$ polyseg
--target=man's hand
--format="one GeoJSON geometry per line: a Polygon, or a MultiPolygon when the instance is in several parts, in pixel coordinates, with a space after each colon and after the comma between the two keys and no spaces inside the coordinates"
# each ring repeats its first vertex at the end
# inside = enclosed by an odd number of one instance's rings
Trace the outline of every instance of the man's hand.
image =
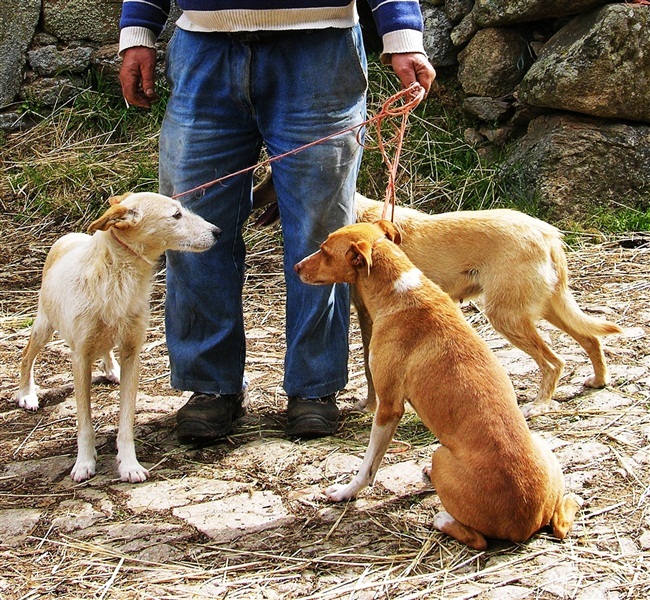
{"type": "Polygon", "coordinates": [[[394,71],[400,80],[404,88],[409,87],[413,82],[417,82],[424,88],[426,97],[436,76],[435,70],[425,55],[421,53],[397,53],[391,55],[390,63],[394,71]]]}
{"type": "Polygon", "coordinates": [[[120,80],[124,97],[129,104],[145,108],[149,108],[159,98],[154,89],[155,81],[156,50],[152,48],[139,46],[129,48],[123,52],[123,62],[120,71],[120,80]]]}

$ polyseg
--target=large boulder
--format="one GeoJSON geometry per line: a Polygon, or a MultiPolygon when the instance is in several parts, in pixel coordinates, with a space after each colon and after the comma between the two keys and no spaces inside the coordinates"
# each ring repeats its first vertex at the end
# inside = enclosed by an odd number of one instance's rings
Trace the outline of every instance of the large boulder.
{"type": "Polygon", "coordinates": [[[549,18],[576,15],[605,4],[608,0],[573,0],[569,2],[565,0],[476,0],[473,12],[474,18],[477,24],[482,27],[494,27],[526,22],[549,18]]]}
{"type": "Polygon", "coordinates": [[[581,17],[574,19],[556,34],[546,45],[537,60],[520,83],[517,94],[521,101],[535,106],[568,110],[593,116],[650,122],[650,11],[646,5],[612,4],[581,17]]]}
{"type": "Polygon", "coordinates": [[[479,30],[458,56],[459,65],[458,78],[465,93],[472,96],[479,96],[500,97],[512,94],[516,86],[521,80],[532,61],[526,40],[513,30],[505,28],[489,28],[479,30]]]}
{"type": "Polygon", "coordinates": [[[544,115],[531,122],[526,135],[516,142],[504,167],[504,183],[517,188],[513,193],[525,191],[524,195],[547,209],[549,218],[556,219],[587,216],[599,208],[619,208],[627,206],[633,209],[646,210],[650,207],[650,126],[607,121],[569,114],[544,115]]]}
{"type": "Polygon", "coordinates": [[[425,27],[423,40],[425,49],[432,64],[436,67],[452,66],[456,64],[457,50],[451,41],[450,34],[453,28],[453,24],[442,8],[438,7],[427,8],[423,7],[422,11],[425,27]]]}
{"type": "Polygon", "coordinates": [[[40,14],[41,0],[4,0],[0,14],[0,106],[5,105],[12,102],[18,93],[23,79],[23,70],[26,60],[25,53],[34,35],[40,14]]]}
{"type": "Polygon", "coordinates": [[[121,12],[122,0],[103,0],[99,3],[95,0],[43,0],[43,27],[45,31],[66,42],[78,40],[85,40],[100,43],[117,41],[119,37],[118,25],[121,12]]]}

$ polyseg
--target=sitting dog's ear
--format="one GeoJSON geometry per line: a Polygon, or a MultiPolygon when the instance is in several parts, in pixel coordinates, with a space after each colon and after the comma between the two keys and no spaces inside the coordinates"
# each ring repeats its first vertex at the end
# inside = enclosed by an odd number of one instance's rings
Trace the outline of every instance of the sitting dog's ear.
{"type": "Polygon", "coordinates": [[[134,225],[139,221],[137,213],[131,209],[117,202],[111,206],[101,217],[88,226],[88,233],[93,233],[99,230],[105,231],[112,227],[120,229],[125,229],[134,225]]]}
{"type": "Polygon", "coordinates": [[[383,230],[387,238],[391,241],[398,245],[401,243],[401,234],[398,228],[394,223],[387,220],[379,220],[374,223],[378,226],[383,230]]]}
{"type": "Polygon", "coordinates": [[[372,246],[367,240],[360,240],[362,241],[352,243],[346,255],[346,257],[350,265],[357,269],[366,268],[369,275],[372,264],[372,246]]]}

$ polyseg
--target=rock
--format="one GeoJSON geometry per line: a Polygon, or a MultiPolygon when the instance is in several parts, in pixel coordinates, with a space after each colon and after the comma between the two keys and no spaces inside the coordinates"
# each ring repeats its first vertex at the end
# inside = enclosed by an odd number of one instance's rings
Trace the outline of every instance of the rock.
{"type": "Polygon", "coordinates": [[[20,545],[30,534],[40,519],[42,512],[37,509],[8,509],[6,510],[0,510],[0,546],[14,547],[20,545]]]}
{"type": "Polygon", "coordinates": [[[474,17],[481,27],[494,27],[564,16],[580,14],[590,9],[606,4],[608,0],[576,0],[569,2],[562,0],[476,0],[473,11],[474,17]]]}
{"type": "Polygon", "coordinates": [[[271,527],[280,527],[288,525],[294,519],[284,507],[280,496],[268,491],[256,491],[251,493],[238,494],[219,500],[188,506],[175,508],[172,514],[193,526],[209,537],[220,542],[225,542],[247,534],[255,533],[271,527]]]}
{"type": "Polygon", "coordinates": [[[442,8],[435,7],[431,8],[423,7],[422,12],[425,25],[424,36],[424,46],[430,61],[434,67],[438,67],[451,66],[456,64],[457,51],[449,36],[454,24],[449,19],[442,8]]]}
{"type": "Polygon", "coordinates": [[[27,100],[50,107],[58,106],[66,102],[83,89],[83,81],[78,77],[71,76],[69,77],[58,77],[37,79],[33,82],[24,86],[21,91],[21,96],[27,100]]]}
{"type": "MultiPolygon", "coordinates": [[[[405,496],[419,493],[428,487],[431,487],[427,478],[423,474],[423,465],[416,461],[412,460],[391,465],[385,465],[379,468],[375,481],[397,496],[405,496]]],[[[428,460],[426,464],[431,464],[428,460]]]]}
{"type": "Polygon", "coordinates": [[[486,96],[497,98],[512,94],[516,86],[521,80],[532,61],[525,39],[512,30],[491,28],[479,30],[464,49],[458,55],[459,66],[458,78],[461,85],[466,94],[476,96],[486,96]]]}
{"type": "MultiPolygon", "coordinates": [[[[241,491],[247,485],[242,483],[196,477],[187,477],[180,479],[172,479],[160,481],[145,482],[137,486],[130,486],[126,489],[120,488],[127,497],[127,507],[137,513],[151,510],[162,511],[181,506],[203,502],[207,499],[219,498],[228,494],[241,491]]],[[[159,475],[164,476],[164,472],[159,475]]]]}
{"type": "Polygon", "coordinates": [[[50,34],[66,42],[77,40],[87,40],[93,42],[116,42],[119,37],[118,25],[122,4],[121,0],[104,0],[100,2],[93,0],[43,0],[43,25],[45,32],[50,34]]]}
{"type": "Polygon", "coordinates": [[[622,198],[626,206],[644,210],[647,205],[647,191],[650,187],[650,127],[563,114],[540,116],[532,121],[525,136],[513,144],[509,156],[502,166],[503,184],[511,194],[521,194],[544,207],[550,220],[590,214],[600,207],[620,208],[622,198]]]}
{"type": "Polygon", "coordinates": [[[512,112],[512,103],[504,100],[487,97],[481,97],[471,96],[464,99],[462,106],[463,110],[472,115],[484,121],[493,122],[500,122],[506,120],[512,112]]]}
{"type": "Polygon", "coordinates": [[[475,21],[474,22],[472,12],[464,17],[460,23],[455,27],[453,29],[450,34],[450,38],[453,44],[458,47],[467,44],[472,37],[477,32],[479,28],[475,21]]]}
{"type": "Polygon", "coordinates": [[[517,95],[522,102],[541,107],[566,110],[593,116],[650,123],[650,13],[647,7],[624,4],[611,4],[601,9],[573,20],[556,34],[546,45],[539,57],[518,86],[517,95]]]}
{"type": "Polygon", "coordinates": [[[451,22],[457,23],[472,11],[474,4],[474,0],[446,0],[444,7],[445,13],[451,22]]]}
{"type": "Polygon", "coordinates": [[[0,11],[0,106],[11,103],[19,92],[23,77],[23,70],[26,60],[25,53],[30,44],[39,20],[41,4],[41,0],[5,0],[0,11]]]}
{"type": "Polygon", "coordinates": [[[81,73],[89,67],[93,48],[84,47],[68,48],[64,50],[59,50],[55,45],[48,45],[28,52],[28,59],[31,67],[41,76],[50,77],[64,72],[81,73]]]}
{"type": "Polygon", "coordinates": [[[23,124],[23,115],[20,113],[11,111],[13,112],[0,113],[0,131],[14,131],[20,129],[23,124]]]}
{"type": "Polygon", "coordinates": [[[106,518],[105,514],[94,509],[92,504],[78,500],[67,500],[60,503],[58,509],[56,517],[52,519],[52,525],[58,530],[65,533],[90,527],[99,521],[106,518]]]}

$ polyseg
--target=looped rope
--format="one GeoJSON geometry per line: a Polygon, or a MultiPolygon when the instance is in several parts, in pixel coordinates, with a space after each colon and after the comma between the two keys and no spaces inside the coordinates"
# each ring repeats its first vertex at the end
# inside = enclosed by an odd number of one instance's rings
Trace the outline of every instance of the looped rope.
{"type": "Polygon", "coordinates": [[[395,202],[395,179],[408,115],[424,98],[425,90],[419,83],[415,82],[408,87],[391,96],[384,102],[380,111],[374,116],[358,124],[349,127],[284,153],[269,158],[254,165],[229,174],[172,196],[175,199],[207,188],[262,166],[267,166],[272,163],[343,134],[358,129],[357,140],[361,146],[359,138],[362,127],[376,122],[378,145],[389,172],[384,210],[381,217],[384,218],[389,204],[394,208],[395,202]],[[381,126],[384,119],[402,116],[402,120],[394,139],[397,145],[393,161],[389,157],[381,135],[381,126]],[[407,99],[399,106],[393,106],[403,99],[407,99]]]}

